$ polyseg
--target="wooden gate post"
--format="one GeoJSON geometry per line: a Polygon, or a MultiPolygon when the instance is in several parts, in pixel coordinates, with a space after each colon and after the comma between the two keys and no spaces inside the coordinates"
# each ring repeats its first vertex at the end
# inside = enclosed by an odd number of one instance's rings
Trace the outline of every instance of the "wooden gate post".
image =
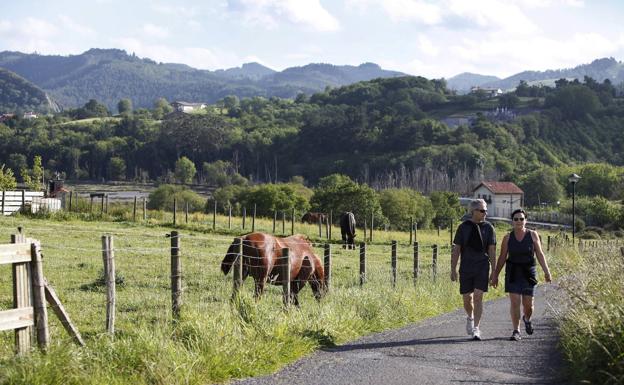
{"type": "Polygon", "coordinates": [[[280,267],[280,277],[282,282],[283,294],[283,300],[285,306],[289,306],[291,303],[291,265],[289,255],[289,248],[282,248],[282,256],[279,261],[280,267]]]}
{"type": "Polygon", "coordinates": [[[414,242],[413,245],[413,278],[415,283],[418,278],[419,272],[419,246],[418,242],[414,242]]]}
{"type": "Polygon", "coordinates": [[[181,271],[180,250],[180,244],[179,233],[176,231],[172,231],[170,235],[171,241],[171,279],[172,301],[172,315],[175,322],[179,319],[182,300],[182,288],[181,271]]]}
{"type": "Polygon", "coordinates": [[[437,266],[438,250],[438,246],[439,245],[436,244],[432,245],[432,273],[433,279],[435,282],[437,275],[437,266]]]}
{"type": "Polygon", "coordinates": [[[324,246],[324,289],[326,292],[329,290],[331,283],[331,264],[332,266],[331,259],[332,258],[331,251],[331,245],[327,242],[324,246]]]}
{"type": "MultiPolygon", "coordinates": [[[[30,282],[31,276],[29,262],[12,263],[13,289],[13,308],[32,307],[32,291],[30,282]]],[[[15,345],[16,353],[21,355],[28,352],[32,343],[31,338],[33,327],[31,326],[15,329],[15,345]]],[[[11,243],[26,243],[25,235],[21,233],[11,235],[11,243]]]]}
{"type": "Polygon", "coordinates": [[[361,241],[360,246],[360,261],[359,265],[360,286],[363,286],[366,281],[367,277],[366,266],[366,243],[361,241]]]}
{"type": "Polygon", "coordinates": [[[392,282],[392,286],[396,288],[397,274],[397,241],[393,240],[392,242],[391,240],[391,264],[392,282]]]}
{"type": "Polygon", "coordinates": [[[36,333],[38,345],[42,350],[46,350],[49,345],[49,338],[48,319],[45,295],[45,282],[43,274],[42,259],[40,251],[40,246],[38,242],[31,243],[31,264],[33,305],[36,333]]]}
{"type": "Polygon", "coordinates": [[[237,255],[236,256],[233,268],[234,268],[233,273],[233,300],[239,294],[241,286],[242,286],[243,278],[242,270],[243,266],[242,245],[242,238],[238,237],[235,242],[236,246],[235,250],[237,255]]]}
{"type": "Polygon", "coordinates": [[[114,335],[115,331],[116,293],[116,276],[114,259],[113,238],[111,235],[102,236],[102,253],[104,268],[105,281],[107,289],[106,316],[106,329],[109,334],[114,335]]]}

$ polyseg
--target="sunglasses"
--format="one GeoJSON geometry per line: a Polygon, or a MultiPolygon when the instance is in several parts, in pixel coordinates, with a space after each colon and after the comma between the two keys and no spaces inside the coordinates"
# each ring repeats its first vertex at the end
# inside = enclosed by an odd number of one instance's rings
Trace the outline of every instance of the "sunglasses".
{"type": "Polygon", "coordinates": [[[478,211],[482,213],[487,213],[487,210],[481,209],[477,209],[474,211],[478,211]]]}
{"type": "Polygon", "coordinates": [[[514,217],[513,220],[516,221],[523,221],[526,219],[523,217],[514,217]]]}

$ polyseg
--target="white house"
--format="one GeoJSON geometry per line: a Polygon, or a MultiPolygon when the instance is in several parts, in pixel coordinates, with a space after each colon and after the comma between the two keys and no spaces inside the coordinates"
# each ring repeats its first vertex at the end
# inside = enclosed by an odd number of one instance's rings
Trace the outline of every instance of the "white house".
{"type": "Polygon", "coordinates": [[[176,111],[187,113],[202,109],[206,109],[207,105],[203,103],[192,103],[180,101],[176,101],[170,104],[176,111]]]}
{"type": "Polygon", "coordinates": [[[491,98],[499,96],[503,94],[503,91],[499,88],[489,88],[476,86],[471,88],[470,93],[473,94],[484,93],[487,97],[491,98]]]}
{"type": "Polygon", "coordinates": [[[37,114],[31,111],[29,112],[25,112],[23,115],[23,119],[33,119],[37,118],[37,114]]]}
{"type": "Polygon", "coordinates": [[[512,182],[483,181],[473,189],[473,197],[484,199],[488,205],[488,216],[493,217],[502,217],[509,218],[511,214],[514,210],[523,206],[524,192],[516,185],[512,182]]]}

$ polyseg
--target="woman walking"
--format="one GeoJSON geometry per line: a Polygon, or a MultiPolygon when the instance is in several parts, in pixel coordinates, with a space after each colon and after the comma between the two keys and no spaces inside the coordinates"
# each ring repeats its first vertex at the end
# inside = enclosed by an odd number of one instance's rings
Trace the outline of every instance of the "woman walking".
{"type": "Polygon", "coordinates": [[[492,286],[497,287],[498,283],[498,277],[505,264],[505,292],[509,293],[510,305],[510,312],[513,330],[510,340],[517,341],[521,339],[519,328],[521,313],[521,304],[523,312],[522,318],[527,335],[533,334],[533,328],[531,320],[534,305],[533,300],[537,280],[536,257],[544,273],[546,282],[551,282],[551,276],[546,259],[543,253],[539,236],[537,231],[526,229],[526,214],[524,210],[516,209],[511,216],[513,223],[513,231],[505,236],[501,244],[501,250],[495,270],[492,272],[491,281],[492,286]]]}

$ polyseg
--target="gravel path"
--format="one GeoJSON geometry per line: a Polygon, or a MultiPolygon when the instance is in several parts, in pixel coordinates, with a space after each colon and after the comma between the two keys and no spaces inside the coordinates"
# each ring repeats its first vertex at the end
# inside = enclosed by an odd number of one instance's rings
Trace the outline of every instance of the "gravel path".
{"type": "Polygon", "coordinates": [[[558,309],[561,303],[556,284],[538,286],[533,319],[535,333],[529,337],[521,329],[522,341],[512,342],[507,339],[511,334],[508,298],[486,302],[481,326],[483,341],[471,341],[465,332],[465,313],[460,310],[402,328],[371,335],[341,346],[317,352],[286,367],[274,375],[237,381],[233,383],[250,385],[273,384],[329,384],[386,385],[417,384],[563,384],[567,382],[560,377],[563,367],[562,356],[557,349],[558,335],[554,318],[554,309],[558,309]]]}

